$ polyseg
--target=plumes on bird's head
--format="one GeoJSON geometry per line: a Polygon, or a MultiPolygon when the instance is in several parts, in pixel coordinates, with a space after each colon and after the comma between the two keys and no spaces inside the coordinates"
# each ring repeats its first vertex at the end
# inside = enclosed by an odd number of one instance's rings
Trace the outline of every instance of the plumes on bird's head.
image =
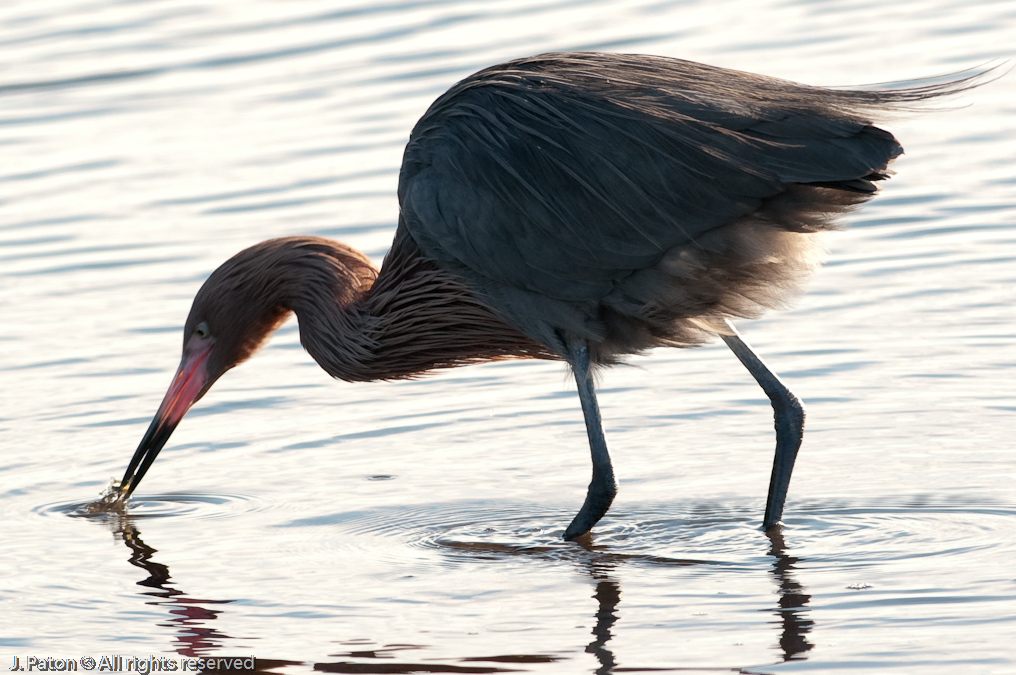
{"type": "Polygon", "coordinates": [[[185,326],[184,344],[203,321],[216,341],[208,362],[209,371],[219,375],[250,357],[296,308],[305,303],[330,302],[345,306],[355,301],[374,281],[378,272],[364,255],[343,244],[322,238],[302,236],[268,240],[245,249],[228,260],[212,273],[196,295],[185,326]],[[307,297],[309,292],[323,297],[307,297]]]}

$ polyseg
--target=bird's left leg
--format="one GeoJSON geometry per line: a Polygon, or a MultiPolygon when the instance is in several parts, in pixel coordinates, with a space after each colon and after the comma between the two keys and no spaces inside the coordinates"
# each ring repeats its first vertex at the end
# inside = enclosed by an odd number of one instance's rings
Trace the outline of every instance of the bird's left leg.
{"type": "Polygon", "coordinates": [[[566,540],[570,540],[587,532],[606,514],[617,492],[617,487],[603,430],[590,369],[588,346],[585,340],[568,341],[569,360],[575,376],[591,451],[592,461],[592,477],[584,503],[562,536],[566,540]]]}
{"type": "Polygon", "coordinates": [[[764,363],[742,339],[732,324],[726,320],[726,326],[730,334],[721,336],[724,341],[753,376],[770,399],[773,407],[777,442],[763,526],[768,530],[781,520],[790,480],[797,454],[803,439],[805,412],[801,402],[764,363]]]}

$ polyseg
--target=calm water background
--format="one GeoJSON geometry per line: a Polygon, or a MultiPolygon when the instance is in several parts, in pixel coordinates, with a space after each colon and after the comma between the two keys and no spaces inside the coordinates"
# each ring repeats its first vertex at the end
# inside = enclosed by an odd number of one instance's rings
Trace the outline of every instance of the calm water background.
{"type": "Polygon", "coordinates": [[[605,375],[600,400],[620,480],[620,496],[588,546],[558,541],[583,496],[590,466],[577,399],[561,364],[519,362],[461,369],[411,383],[354,385],[331,381],[299,346],[295,322],[288,323],[259,356],[223,378],[182,424],[141,487],[130,519],[82,518],[80,509],[122,472],[178,364],[181,324],[204,277],[234,251],[268,237],[305,233],[340,238],[380,262],[395,228],[397,171],[408,132],[430,102],[452,83],[483,66],[540,51],[587,49],[667,54],[826,86],[927,77],[1016,56],[1016,4],[1009,2],[738,1],[702,2],[451,1],[431,2],[4,0],[0,16],[0,657],[50,656],[255,654],[289,672],[636,672],[649,668],[762,673],[803,672],[1016,673],[1016,75],[961,96],[950,110],[887,122],[908,150],[881,195],[829,240],[830,259],[793,310],[741,325],[746,336],[809,405],[808,429],[780,536],[759,532],[773,444],[771,410],[759,389],[724,346],[656,352],[605,375]]]}

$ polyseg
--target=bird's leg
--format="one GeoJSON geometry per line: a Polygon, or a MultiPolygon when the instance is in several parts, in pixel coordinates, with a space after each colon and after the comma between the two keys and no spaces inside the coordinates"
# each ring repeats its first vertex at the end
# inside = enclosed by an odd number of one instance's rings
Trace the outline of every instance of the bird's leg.
{"type": "Polygon", "coordinates": [[[802,403],[765,364],[742,339],[732,324],[726,320],[726,326],[730,334],[721,336],[724,341],[753,376],[770,399],[773,407],[776,433],[776,449],[763,525],[765,529],[769,529],[781,520],[786,497],[796,457],[803,438],[805,411],[802,403]]]}
{"type": "Polygon", "coordinates": [[[576,381],[591,451],[592,461],[592,477],[584,503],[562,536],[566,540],[570,540],[587,532],[606,514],[617,492],[617,488],[604,434],[590,370],[588,347],[584,340],[576,340],[568,342],[569,358],[576,381]]]}

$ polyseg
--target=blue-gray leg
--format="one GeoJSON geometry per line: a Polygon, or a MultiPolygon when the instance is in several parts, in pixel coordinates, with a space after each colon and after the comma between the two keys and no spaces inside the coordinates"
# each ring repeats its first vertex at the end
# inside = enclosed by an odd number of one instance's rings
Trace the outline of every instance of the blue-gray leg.
{"type": "Polygon", "coordinates": [[[768,530],[781,520],[790,480],[797,454],[802,441],[805,416],[803,404],[777,377],[740,337],[733,325],[727,320],[726,325],[731,334],[721,336],[724,341],[753,376],[770,399],[773,407],[776,433],[776,448],[763,526],[768,530]]]}
{"type": "Polygon", "coordinates": [[[592,456],[592,479],[589,485],[585,502],[562,536],[566,540],[570,540],[587,532],[606,514],[617,492],[617,488],[604,434],[590,370],[588,347],[585,341],[574,340],[568,343],[569,360],[574,372],[583,413],[592,456]]]}

